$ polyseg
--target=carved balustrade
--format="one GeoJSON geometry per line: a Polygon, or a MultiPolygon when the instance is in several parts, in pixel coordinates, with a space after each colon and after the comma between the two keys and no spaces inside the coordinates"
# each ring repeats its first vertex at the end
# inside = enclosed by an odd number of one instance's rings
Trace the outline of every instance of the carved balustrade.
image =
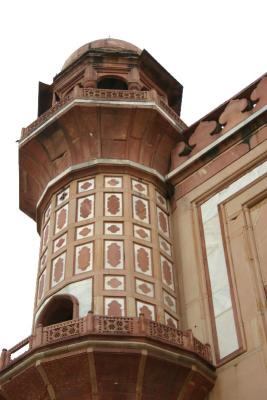
{"type": "Polygon", "coordinates": [[[0,361],[0,370],[21,358],[33,350],[49,344],[91,335],[97,336],[104,335],[116,337],[121,336],[142,337],[164,343],[173,346],[182,350],[186,350],[196,354],[208,362],[212,362],[211,350],[209,344],[203,344],[197,339],[193,335],[191,330],[184,331],[153,321],[146,319],[141,313],[139,318],[135,317],[131,318],[125,317],[110,317],[94,315],[91,312],[85,317],[78,319],[63,322],[45,327],[37,326],[35,334],[27,338],[8,350],[4,349],[2,351],[0,361]],[[24,353],[20,354],[16,357],[15,353],[27,346],[28,346],[24,353]]]}
{"type": "Polygon", "coordinates": [[[155,90],[148,91],[126,90],[101,89],[91,88],[83,88],[75,87],[72,94],[57,102],[49,109],[45,112],[31,124],[27,127],[22,129],[21,139],[25,138],[51,118],[73,100],[81,100],[85,99],[109,101],[116,101],[121,100],[127,101],[155,102],[164,112],[170,116],[181,129],[185,129],[186,126],[175,112],[162,98],[158,96],[155,90]]]}
{"type": "Polygon", "coordinates": [[[33,336],[28,337],[17,344],[10,349],[9,350],[5,349],[2,350],[0,360],[0,370],[21,356],[28,352],[32,349],[32,342],[33,336]],[[21,353],[20,355],[16,356],[16,353],[21,353]],[[25,347],[25,351],[20,351],[25,347]]]}

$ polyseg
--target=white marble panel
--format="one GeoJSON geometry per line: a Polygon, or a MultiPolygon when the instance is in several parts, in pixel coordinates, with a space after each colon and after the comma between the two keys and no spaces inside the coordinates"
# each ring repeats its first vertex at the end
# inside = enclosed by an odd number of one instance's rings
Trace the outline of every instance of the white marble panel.
{"type": "Polygon", "coordinates": [[[232,308],[229,309],[215,318],[215,322],[217,331],[220,356],[222,358],[232,353],[237,350],[239,346],[237,336],[235,322],[232,308]]]}
{"type": "Polygon", "coordinates": [[[105,188],[122,188],[123,182],[123,181],[122,177],[114,176],[109,176],[104,178],[104,184],[105,188]]]}
{"type": "Polygon", "coordinates": [[[150,297],[154,297],[154,286],[152,283],[138,279],[136,279],[135,282],[136,289],[136,293],[146,296],[150,297]]]}
{"type": "Polygon", "coordinates": [[[84,225],[76,228],[76,240],[81,240],[90,237],[94,235],[94,223],[86,225],[84,225]]]}
{"type": "Polygon", "coordinates": [[[110,222],[112,223],[107,222],[105,223],[104,224],[104,234],[107,235],[123,235],[123,223],[115,222],[110,222]]]}
{"type": "Polygon", "coordinates": [[[165,324],[169,326],[177,329],[178,327],[178,323],[176,319],[171,316],[171,315],[166,312],[164,313],[165,323],[165,324]]]}
{"type": "Polygon", "coordinates": [[[92,193],[92,195],[87,195],[89,196],[79,198],[77,202],[77,221],[83,221],[89,219],[94,218],[94,205],[95,197],[92,193]]]}
{"type": "Polygon", "coordinates": [[[107,275],[105,276],[104,277],[104,289],[107,290],[125,290],[125,276],[119,275],[107,275]]]}
{"type": "Polygon", "coordinates": [[[68,223],[68,204],[66,204],[66,205],[60,208],[56,213],[55,231],[55,235],[56,234],[67,227],[68,223]]]}
{"type": "Polygon", "coordinates": [[[145,228],[141,226],[133,224],[134,232],[134,237],[135,237],[142,240],[151,241],[151,233],[150,229],[145,228]]]}
{"type": "Polygon", "coordinates": [[[133,218],[144,223],[148,223],[150,222],[149,207],[149,202],[146,200],[136,196],[133,196],[132,199],[133,214],[133,218]]]}
{"type": "Polygon", "coordinates": [[[52,270],[51,287],[53,287],[64,280],[65,274],[66,254],[66,252],[56,257],[52,262],[52,270]]]}
{"type": "Polygon", "coordinates": [[[113,240],[113,241],[106,240],[105,242],[104,253],[104,268],[107,269],[123,269],[124,267],[124,245],[123,241],[117,241],[113,240]]]}
{"type": "Polygon", "coordinates": [[[138,181],[134,179],[132,179],[132,190],[135,191],[140,194],[147,196],[148,194],[148,186],[142,182],[138,181]]]}
{"type": "Polygon", "coordinates": [[[41,301],[42,297],[43,299],[45,289],[46,275],[46,270],[45,268],[41,275],[38,282],[38,291],[37,302],[41,301]]]}
{"type": "Polygon", "coordinates": [[[172,255],[172,251],[171,246],[166,240],[159,236],[159,240],[160,250],[164,252],[171,257],[172,255]]]}
{"type": "Polygon", "coordinates": [[[66,233],[62,235],[55,240],[54,239],[53,246],[53,250],[54,254],[56,252],[65,246],[66,246],[67,242],[67,233],[66,233]]]}
{"type": "Polygon", "coordinates": [[[42,237],[42,250],[40,251],[43,251],[46,247],[48,243],[49,237],[50,224],[50,220],[49,219],[43,230],[42,237]]]}
{"type": "Polygon", "coordinates": [[[176,299],[168,293],[167,292],[163,290],[163,299],[164,303],[171,311],[176,312],[176,299]]]}
{"type": "Polygon", "coordinates": [[[160,258],[161,274],[163,284],[164,284],[170,288],[170,289],[174,290],[174,282],[173,271],[173,267],[172,263],[163,256],[161,254],[160,258]]]}
{"type": "Polygon", "coordinates": [[[202,217],[205,241],[208,266],[212,295],[213,305],[216,318],[216,326],[219,345],[219,350],[222,358],[237,350],[238,346],[237,334],[233,312],[229,281],[223,244],[218,209],[219,204],[234,194],[243,189],[249,184],[267,172],[267,161],[247,173],[213,196],[204,203],[201,207],[201,213],[202,217]]]}
{"type": "Polygon", "coordinates": [[[81,181],[78,182],[78,193],[81,193],[89,191],[95,189],[95,179],[93,178],[89,178],[91,179],[88,179],[81,181]]]}
{"type": "Polygon", "coordinates": [[[158,192],[156,190],[156,200],[159,205],[164,209],[167,211],[167,202],[165,198],[158,192]]]}
{"type": "Polygon", "coordinates": [[[105,193],[104,196],[104,200],[105,206],[104,207],[105,212],[105,216],[110,216],[119,217],[123,215],[123,206],[122,193],[105,193]]]}
{"type": "Polygon", "coordinates": [[[157,212],[158,228],[160,233],[169,237],[169,226],[168,215],[158,207],[157,208],[157,212]]]}
{"type": "Polygon", "coordinates": [[[141,246],[141,245],[135,243],[134,246],[134,253],[135,267],[135,271],[149,276],[152,276],[152,260],[151,249],[145,246],[141,246]]]}
{"type": "Polygon", "coordinates": [[[105,316],[113,317],[125,316],[125,298],[115,297],[106,297],[104,300],[104,304],[105,316]]]}
{"type": "Polygon", "coordinates": [[[60,191],[57,195],[56,200],[56,204],[59,205],[64,202],[68,200],[69,198],[69,188],[67,188],[65,189],[60,191]]]}
{"type": "Polygon", "coordinates": [[[91,243],[86,243],[76,247],[75,250],[75,274],[79,274],[85,272],[91,271],[93,268],[93,256],[94,258],[93,249],[93,242],[89,242],[91,243]]]}
{"type": "Polygon", "coordinates": [[[146,319],[156,320],[155,319],[155,306],[151,304],[145,303],[140,301],[136,301],[137,315],[138,316],[141,314],[143,314],[146,319]]]}
{"type": "Polygon", "coordinates": [[[50,216],[51,212],[51,203],[47,208],[44,214],[44,222],[46,222],[50,216]]]}

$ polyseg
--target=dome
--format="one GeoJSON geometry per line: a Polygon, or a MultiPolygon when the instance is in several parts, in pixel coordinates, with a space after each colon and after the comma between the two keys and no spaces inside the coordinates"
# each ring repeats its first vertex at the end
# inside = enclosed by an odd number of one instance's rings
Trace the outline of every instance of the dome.
{"type": "Polygon", "coordinates": [[[137,47],[130,43],[125,41],[111,38],[107,38],[105,39],[101,39],[90,42],[84,45],[71,54],[71,55],[65,62],[62,68],[63,71],[66,68],[78,59],[84,54],[91,49],[101,49],[106,50],[112,51],[110,50],[121,51],[121,50],[130,51],[136,53],[139,55],[141,54],[141,50],[137,47]]]}

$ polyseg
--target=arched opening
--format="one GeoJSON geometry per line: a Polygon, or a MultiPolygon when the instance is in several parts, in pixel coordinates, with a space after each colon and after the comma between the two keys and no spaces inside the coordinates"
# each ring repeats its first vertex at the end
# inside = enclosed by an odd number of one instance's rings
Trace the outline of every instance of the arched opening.
{"type": "Polygon", "coordinates": [[[68,295],[55,295],[45,306],[41,312],[39,318],[38,316],[37,325],[41,324],[43,327],[59,323],[78,318],[79,314],[79,305],[77,300],[74,296],[68,295]]]}
{"type": "Polygon", "coordinates": [[[97,88],[102,89],[106,89],[123,90],[127,90],[128,88],[128,87],[125,81],[119,78],[111,77],[105,77],[98,81],[97,86],[97,88]]]}

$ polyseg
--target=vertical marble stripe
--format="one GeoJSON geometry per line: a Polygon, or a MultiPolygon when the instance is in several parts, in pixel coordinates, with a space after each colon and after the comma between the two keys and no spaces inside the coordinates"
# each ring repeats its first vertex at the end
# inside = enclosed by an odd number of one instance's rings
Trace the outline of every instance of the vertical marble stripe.
{"type": "Polygon", "coordinates": [[[208,266],[209,275],[211,286],[214,315],[220,355],[221,358],[228,356],[239,348],[236,325],[234,317],[232,300],[230,291],[230,287],[222,238],[218,209],[219,204],[245,187],[267,172],[267,161],[247,173],[224,189],[216,194],[201,205],[201,211],[204,233],[208,266]]]}

